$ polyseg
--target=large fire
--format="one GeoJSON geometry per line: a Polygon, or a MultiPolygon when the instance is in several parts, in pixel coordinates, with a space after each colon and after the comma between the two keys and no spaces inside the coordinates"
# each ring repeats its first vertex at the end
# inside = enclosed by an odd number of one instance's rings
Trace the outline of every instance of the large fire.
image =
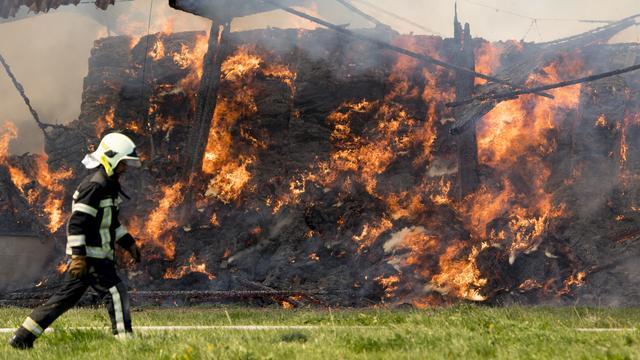
{"type": "MultiPolygon", "coordinates": [[[[142,137],[154,172],[171,174],[156,177],[144,199],[149,214],[138,214],[128,227],[137,239],[162,254],[152,258],[162,264],[162,279],[179,279],[191,273],[199,273],[214,281],[219,273],[213,253],[220,249],[222,262],[231,261],[247,246],[277,247],[283,244],[322,244],[298,254],[286,253],[289,265],[301,260],[314,264],[350,257],[360,264],[374,258],[376,268],[354,283],[366,282],[380,289],[384,302],[409,302],[421,308],[460,300],[485,301],[491,279],[482,269],[483,254],[499,251],[506,266],[517,266],[520,259],[539,250],[555,222],[571,217],[571,206],[555,195],[553,186],[569,184],[581,175],[577,166],[562,181],[553,183],[553,155],[559,147],[557,133],[577,116],[583,90],[580,84],[551,91],[554,99],[528,95],[500,103],[476,123],[480,186],[462,199],[452,195],[458,184],[454,138],[447,134],[455,114],[444,105],[455,99],[454,74],[406,57],[385,54],[385,71],[372,70],[354,92],[378,81],[385,85],[366,96],[356,93],[319,95],[303,87],[329,78],[326,92],[339,92],[335,74],[321,72],[323,67],[357,77],[358,57],[353,55],[337,70],[316,59],[292,59],[303,46],[282,56],[257,45],[233,45],[222,63],[216,105],[201,166],[202,176],[193,205],[198,211],[188,224],[182,223],[180,211],[189,188],[180,173],[179,146],[193,120],[209,36],[200,33],[173,40],[171,23],[160,33],[152,36],[147,55],[152,67],[171,68],[173,78],[148,78],[152,92],[144,115],[154,120],[151,128],[142,127],[139,119],[115,119],[116,107],[105,98],[98,101],[103,112],[97,121],[96,135],[121,127],[142,137]],[[284,154],[279,162],[267,163],[268,152],[286,151],[305,125],[313,128],[308,137],[301,136],[316,152],[301,165],[290,159],[300,154],[284,154]],[[181,251],[184,232],[217,240],[198,244],[202,249],[181,251]],[[292,111],[288,118],[270,128],[262,123],[275,109],[292,111]],[[306,91],[314,94],[302,104],[294,102],[306,91]],[[320,98],[322,111],[306,104],[320,98]],[[188,103],[186,115],[173,110],[188,103]],[[340,241],[349,245],[337,250],[331,247],[340,241]],[[300,80],[307,71],[318,77],[300,80]],[[282,96],[269,97],[276,87],[282,96]],[[228,222],[239,228],[226,232],[228,222]],[[288,132],[276,140],[276,132],[288,132]],[[238,212],[242,220],[233,221],[238,212]]],[[[30,204],[43,203],[49,231],[56,232],[63,223],[64,182],[73,176],[70,170],[49,171],[46,156],[36,156],[32,166],[19,166],[7,156],[9,141],[18,135],[11,123],[0,135],[0,165],[6,166],[15,185],[30,204]]],[[[557,55],[528,78],[526,86],[548,84],[588,74],[580,52],[557,55]]],[[[574,262],[556,279],[528,279],[508,286],[522,293],[539,290],[559,297],[584,284],[587,273],[574,262]]],[[[477,71],[494,74],[509,60],[503,56],[511,52],[521,53],[523,44],[480,42],[475,54],[477,71]]],[[[396,36],[393,44],[447,61],[446,42],[436,37],[396,36]]],[[[631,127],[639,127],[640,117],[627,113],[620,129],[620,146],[610,153],[624,170],[630,166],[631,127]]],[[[591,123],[604,131],[615,128],[615,120],[603,114],[591,123]]],[[[620,172],[622,182],[635,179],[631,173],[620,172]]],[[[309,34],[300,31],[296,39],[301,45],[309,34]]],[[[555,253],[545,252],[546,258],[558,258],[555,253]]],[[[619,222],[625,221],[625,214],[616,214],[619,222]]]]}
{"type": "Polygon", "coordinates": [[[44,216],[46,219],[45,223],[48,230],[52,233],[56,232],[63,226],[65,219],[65,213],[63,209],[63,197],[65,194],[65,189],[64,182],[72,178],[73,174],[72,170],[64,168],[56,171],[51,171],[47,163],[48,158],[46,154],[35,155],[33,162],[26,164],[22,163],[14,164],[8,160],[8,148],[10,141],[18,136],[17,129],[13,123],[7,122],[5,130],[0,136],[0,165],[4,165],[8,168],[11,179],[15,187],[21,192],[24,197],[36,210],[37,216],[44,216]],[[42,209],[36,209],[38,204],[42,205],[42,209]],[[33,183],[37,186],[29,186],[33,183]]]}
{"type": "Polygon", "coordinates": [[[251,143],[251,149],[240,154],[233,152],[233,141],[232,130],[240,120],[256,116],[258,109],[254,99],[255,95],[252,84],[257,76],[262,76],[275,79],[290,85],[295,76],[292,72],[280,65],[267,65],[260,56],[256,54],[256,50],[244,45],[222,63],[222,79],[231,89],[231,96],[219,98],[214,115],[202,166],[203,173],[213,175],[205,195],[223,202],[228,203],[238,198],[251,179],[250,165],[255,161],[257,150],[264,148],[265,144],[263,139],[258,139],[245,131],[241,131],[241,135],[251,143]]]}

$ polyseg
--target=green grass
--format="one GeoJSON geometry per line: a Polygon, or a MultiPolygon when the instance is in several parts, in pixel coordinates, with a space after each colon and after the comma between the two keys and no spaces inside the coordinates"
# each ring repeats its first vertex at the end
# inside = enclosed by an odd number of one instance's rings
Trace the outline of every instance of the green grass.
{"type": "MultiPolygon", "coordinates": [[[[223,329],[170,332],[138,332],[134,339],[124,343],[116,341],[105,328],[109,322],[105,309],[76,309],[66,314],[53,325],[55,332],[45,334],[31,351],[18,352],[7,345],[10,334],[0,334],[0,359],[285,359],[486,359],[640,359],[640,332],[636,329],[640,321],[640,309],[544,308],[490,308],[465,305],[443,309],[417,310],[356,309],[346,310],[294,310],[239,308],[206,308],[144,309],[133,312],[134,326],[155,325],[318,325],[321,329],[252,331],[223,329]],[[637,330],[625,332],[577,332],[575,328],[631,328],[637,330]],[[92,330],[72,330],[76,326],[97,328],[92,330]],[[344,326],[364,326],[352,329],[344,326]]],[[[28,313],[26,309],[0,308],[0,327],[17,327],[28,313]]]]}

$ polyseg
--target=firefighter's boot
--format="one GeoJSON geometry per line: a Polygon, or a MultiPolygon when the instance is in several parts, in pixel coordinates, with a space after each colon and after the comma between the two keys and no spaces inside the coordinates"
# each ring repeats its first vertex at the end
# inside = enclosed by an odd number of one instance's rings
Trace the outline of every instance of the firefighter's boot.
{"type": "Polygon", "coordinates": [[[9,343],[13,348],[20,349],[29,349],[33,347],[33,344],[37,337],[21,326],[14,334],[9,343]]]}

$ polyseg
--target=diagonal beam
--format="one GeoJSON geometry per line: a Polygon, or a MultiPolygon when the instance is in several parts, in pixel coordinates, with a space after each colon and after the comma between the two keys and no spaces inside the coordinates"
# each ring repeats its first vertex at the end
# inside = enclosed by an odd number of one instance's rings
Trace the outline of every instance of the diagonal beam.
{"type": "Polygon", "coordinates": [[[20,82],[16,78],[7,62],[6,62],[4,58],[0,53],[0,62],[4,68],[7,74],[11,80],[14,86],[19,93],[23,100],[27,106],[32,116],[41,130],[43,130],[45,137],[48,134],[44,131],[48,125],[41,121],[39,115],[32,105],[30,100],[26,94],[24,88],[20,82]]]}
{"type": "Polygon", "coordinates": [[[351,1],[345,0],[335,0],[351,11],[357,14],[372,23],[379,27],[388,27],[387,25],[379,21],[379,20],[372,16],[359,9],[350,2],[351,1]]]}
{"type": "Polygon", "coordinates": [[[574,85],[587,82],[591,82],[610,77],[634,71],[640,70],[640,63],[632,66],[607,72],[571,80],[524,89],[501,93],[485,94],[445,104],[448,107],[454,107],[469,104],[475,101],[486,101],[490,100],[495,101],[500,101],[514,98],[519,96],[533,93],[541,91],[545,91],[574,85]]]}
{"type": "MultiPolygon", "coordinates": [[[[357,33],[316,17],[283,5],[276,1],[270,0],[256,0],[263,3],[270,4],[286,12],[321,25],[348,36],[372,43],[382,48],[388,49],[407,56],[421,61],[425,63],[440,66],[448,69],[470,74],[490,82],[506,85],[512,88],[520,90],[526,89],[525,87],[513,84],[505,80],[500,79],[493,76],[480,73],[470,69],[445,62],[426,55],[420,54],[362,34],[357,33]]],[[[536,92],[536,95],[543,96],[549,98],[554,98],[552,95],[541,92],[536,92]]]]}

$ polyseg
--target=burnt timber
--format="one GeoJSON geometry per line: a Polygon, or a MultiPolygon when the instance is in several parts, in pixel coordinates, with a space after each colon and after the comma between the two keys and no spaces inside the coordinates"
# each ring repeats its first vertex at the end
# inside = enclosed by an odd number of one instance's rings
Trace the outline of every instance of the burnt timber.
{"type": "MultiPolygon", "coordinates": [[[[479,184],[478,169],[478,163],[476,131],[475,126],[471,126],[457,138],[458,168],[459,190],[458,198],[462,199],[469,194],[476,190],[479,184]]],[[[465,24],[464,30],[458,19],[456,10],[456,15],[454,21],[454,43],[458,50],[456,60],[460,66],[471,69],[475,69],[475,49],[469,24],[465,24]]],[[[465,72],[456,71],[455,76],[455,81],[456,99],[465,99],[471,96],[475,90],[475,77],[465,72]]]]}

